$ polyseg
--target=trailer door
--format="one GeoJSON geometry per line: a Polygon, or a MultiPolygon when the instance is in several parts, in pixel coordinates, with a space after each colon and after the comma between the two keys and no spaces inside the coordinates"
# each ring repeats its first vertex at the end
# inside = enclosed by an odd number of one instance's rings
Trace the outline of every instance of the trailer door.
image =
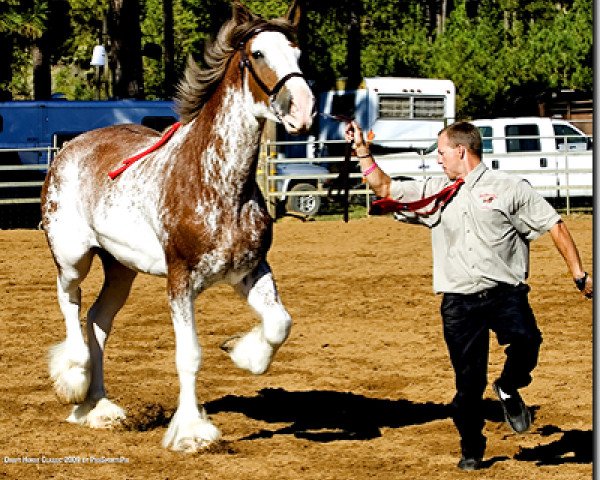
{"type": "MultiPolygon", "coordinates": [[[[41,121],[42,113],[39,106],[33,106],[29,103],[26,105],[18,105],[16,104],[4,107],[0,111],[1,122],[0,131],[0,148],[36,148],[40,146],[41,138],[41,121]]],[[[27,164],[37,164],[41,163],[41,152],[29,151],[30,152],[8,153],[4,154],[2,162],[7,163],[16,164],[20,163],[27,164]]]]}

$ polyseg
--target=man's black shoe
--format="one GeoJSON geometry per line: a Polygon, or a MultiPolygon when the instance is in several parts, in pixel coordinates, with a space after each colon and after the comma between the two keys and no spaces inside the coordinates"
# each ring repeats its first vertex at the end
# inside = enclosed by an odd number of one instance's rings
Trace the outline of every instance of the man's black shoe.
{"type": "Polygon", "coordinates": [[[470,471],[477,470],[481,468],[481,464],[482,462],[480,458],[466,457],[462,456],[457,466],[460,470],[470,471]]]}
{"type": "Polygon", "coordinates": [[[517,391],[512,392],[509,394],[505,392],[498,386],[497,382],[494,382],[493,388],[501,403],[504,413],[505,419],[510,428],[516,433],[524,433],[531,427],[531,419],[530,412],[517,391]]]}

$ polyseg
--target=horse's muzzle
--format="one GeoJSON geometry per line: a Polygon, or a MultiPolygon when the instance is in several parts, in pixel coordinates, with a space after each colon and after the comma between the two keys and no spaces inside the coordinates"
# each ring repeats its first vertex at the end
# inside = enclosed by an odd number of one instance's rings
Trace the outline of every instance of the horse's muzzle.
{"type": "Polygon", "coordinates": [[[308,132],[312,124],[315,114],[314,110],[315,98],[308,86],[303,79],[295,78],[289,80],[284,88],[279,93],[274,103],[275,108],[279,107],[281,114],[279,117],[287,132],[291,134],[300,134],[308,132]]]}

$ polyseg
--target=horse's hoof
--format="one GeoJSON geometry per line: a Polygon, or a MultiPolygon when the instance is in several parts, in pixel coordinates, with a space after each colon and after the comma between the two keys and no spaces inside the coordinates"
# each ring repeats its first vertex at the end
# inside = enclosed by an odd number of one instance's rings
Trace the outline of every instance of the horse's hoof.
{"type": "Polygon", "coordinates": [[[203,411],[201,415],[197,414],[195,418],[186,418],[186,413],[178,410],[173,417],[163,439],[163,447],[168,448],[178,452],[192,453],[204,450],[208,447],[217,442],[221,437],[220,431],[210,422],[203,411]]]}
{"type": "Polygon", "coordinates": [[[173,445],[172,450],[176,452],[187,453],[195,453],[200,451],[207,450],[212,444],[209,440],[200,440],[193,438],[185,438],[180,440],[177,444],[173,445]]]}
{"type": "Polygon", "coordinates": [[[90,428],[103,429],[109,429],[121,424],[126,417],[125,411],[120,407],[109,400],[105,398],[99,400],[94,408],[89,413],[87,417],[87,424],[90,428]]]}
{"type": "Polygon", "coordinates": [[[233,349],[240,339],[242,338],[241,335],[235,335],[228,338],[224,341],[221,343],[220,348],[222,350],[228,354],[230,354],[233,349]]]}
{"type": "Polygon", "coordinates": [[[125,411],[120,407],[104,397],[97,402],[88,399],[81,404],[75,406],[67,420],[69,423],[73,423],[96,429],[109,429],[121,424],[126,417],[125,411]]]}

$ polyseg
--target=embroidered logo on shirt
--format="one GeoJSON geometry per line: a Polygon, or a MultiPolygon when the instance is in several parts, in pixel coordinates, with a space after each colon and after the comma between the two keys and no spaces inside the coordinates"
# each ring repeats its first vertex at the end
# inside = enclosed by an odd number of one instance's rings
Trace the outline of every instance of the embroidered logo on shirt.
{"type": "Polygon", "coordinates": [[[497,195],[493,193],[482,193],[478,195],[482,204],[483,205],[481,205],[483,209],[490,209],[493,202],[497,199],[497,195]]]}
{"type": "Polygon", "coordinates": [[[497,197],[497,195],[492,193],[491,194],[485,193],[481,194],[479,196],[481,200],[484,204],[489,204],[493,202],[497,197]]]}

